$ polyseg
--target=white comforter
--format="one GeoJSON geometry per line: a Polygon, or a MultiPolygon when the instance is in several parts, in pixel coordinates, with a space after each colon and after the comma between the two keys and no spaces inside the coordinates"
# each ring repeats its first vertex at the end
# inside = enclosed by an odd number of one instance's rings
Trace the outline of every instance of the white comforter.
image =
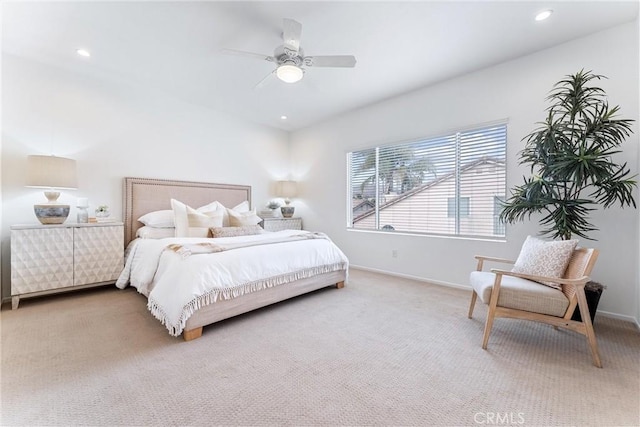
{"type": "Polygon", "coordinates": [[[288,236],[302,236],[309,232],[287,230],[248,236],[214,239],[196,238],[138,239],[130,245],[124,269],[115,285],[122,289],[129,284],[148,297],[148,307],[152,314],[161,321],[173,336],[181,334],[189,317],[200,307],[214,303],[219,299],[229,299],[251,292],[332,271],[347,270],[348,260],[341,250],[327,238],[320,238],[281,242],[288,236]],[[218,244],[233,247],[239,242],[248,243],[248,247],[239,247],[216,253],[196,254],[185,256],[168,249],[169,244],[189,245],[214,241],[218,244]]]}

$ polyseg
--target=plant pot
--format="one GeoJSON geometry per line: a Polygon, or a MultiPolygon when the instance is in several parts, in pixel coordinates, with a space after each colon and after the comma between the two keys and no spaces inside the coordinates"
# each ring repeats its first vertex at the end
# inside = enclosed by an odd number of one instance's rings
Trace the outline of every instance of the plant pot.
{"type": "MultiPolygon", "coordinates": [[[[585,284],[585,294],[590,315],[592,323],[593,325],[594,321],[596,312],[599,301],[605,287],[605,286],[597,282],[590,281],[585,284]]],[[[582,321],[582,318],[580,314],[579,308],[577,305],[571,320],[582,321]]]]}

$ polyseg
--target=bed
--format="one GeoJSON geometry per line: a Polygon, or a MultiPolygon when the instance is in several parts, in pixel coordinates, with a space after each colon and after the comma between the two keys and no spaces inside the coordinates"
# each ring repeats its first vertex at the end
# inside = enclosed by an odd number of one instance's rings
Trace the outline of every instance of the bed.
{"type": "Polygon", "coordinates": [[[167,328],[171,335],[181,335],[187,341],[201,337],[204,326],[275,303],[329,286],[344,287],[348,268],[348,259],[325,235],[303,231],[266,232],[252,236],[213,238],[180,238],[142,239],[136,238],[144,225],[137,220],[147,214],[172,209],[171,198],[190,206],[202,206],[215,202],[227,207],[251,205],[251,186],[128,177],[124,179],[124,192],[123,211],[127,257],[124,270],[117,283],[118,287],[133,286],[148,298],[148,308],[167,328]],[[275,268],[275,258],[286,259],[289,265],[275,268]],[[243,270],[233,273],[241,277],[230,279],[229,275],[237,270],[241,264],[243,270]],[[248,271],[258,276],[249,280],[248,271]],[[150,265],[157,270],[149,273],[150,265]]]}

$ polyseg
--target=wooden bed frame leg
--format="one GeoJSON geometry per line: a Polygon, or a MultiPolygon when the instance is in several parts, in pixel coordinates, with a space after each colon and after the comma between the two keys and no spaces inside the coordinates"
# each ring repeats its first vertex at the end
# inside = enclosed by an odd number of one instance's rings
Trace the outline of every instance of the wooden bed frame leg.
{"type": "Polygon", "coordinates": [[[201,337],[203,329],[203,327],[199,327],[191,330],[184,330],[183,333],[183,337],[185,341],[190,341],[201,337]]]}
{"type": "Polygon", "coordinates": [[[336,287],[337,289],[341,289],[344,288],[345,284],[344,281],[343,281],[336,283],[336,287]]]}

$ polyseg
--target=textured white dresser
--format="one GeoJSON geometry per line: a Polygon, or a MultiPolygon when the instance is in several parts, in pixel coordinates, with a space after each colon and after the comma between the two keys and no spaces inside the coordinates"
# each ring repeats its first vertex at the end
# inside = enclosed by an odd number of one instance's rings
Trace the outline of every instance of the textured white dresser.
{"type": "Polygon", "coordinates": [[[26,225],[16,225],[11,227],[11,282],[12,308],[17,309],[21,298],[106,284],[115,282],[123,268],[124,252],[124,231],[123,224],[119,222],[106,223],[47,225],[34,224],[26,225]]]}
{"type": "Polygon", "coordinates": [[[267,231],[295,230],[302,230],[302,218],[264,218],[263,228],[267,231]]]}

